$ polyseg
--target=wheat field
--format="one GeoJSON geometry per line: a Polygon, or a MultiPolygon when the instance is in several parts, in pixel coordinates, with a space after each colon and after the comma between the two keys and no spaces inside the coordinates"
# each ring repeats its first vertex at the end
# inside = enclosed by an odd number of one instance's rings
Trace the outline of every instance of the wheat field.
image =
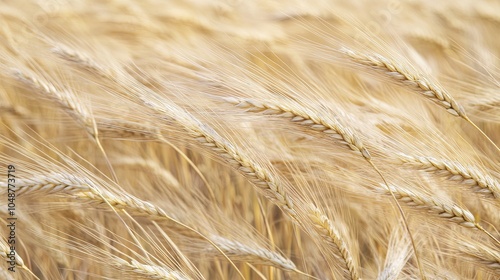
{"type": "Polygon", "coordinates": [[[0,279],[372,279],[500,279],[500,38],[500,5],[499,1],[361,0],[279,0],[144,0],[1,0],[0,5],[0,251],[0,279]]]}

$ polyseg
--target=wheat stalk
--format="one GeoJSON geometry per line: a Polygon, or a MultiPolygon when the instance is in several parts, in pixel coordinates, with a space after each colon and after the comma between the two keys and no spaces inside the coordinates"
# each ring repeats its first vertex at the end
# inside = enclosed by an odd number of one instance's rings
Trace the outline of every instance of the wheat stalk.
{"type": "Polygon", "coordinates": [[[111,261],[111,265],[122,270],[123,270],[141,275],[150,279],[178,280],[183,280],[192,279],[180,272],[161,266],[155,265],[143,264],[133,259],[129,262],[119,257],[113,256],[111,261]]]}
{"type": "Polygon", "coordinates": [[[339,231],[334,227],[333,223],[329,220],[327,216],[322,213],[318,208],[312,205],[309,211],[309,217],[314,225],[315,229],[320,236],[329,244],[334,248],[340,252],[340,256],[342,259],[350,275],[350,279],[360,279],[358,274],[358,270],[353,261],[351,253],[347,245],[344,241],[339,231]]]}
{"type": "MultiPolygon", "coordinates": [[[[296,122],[309,127],[313,130],[320,131],[329,135],[334,138],[341,140],[348,145],[351,150],[359,151],[361,154],[375,170],[379,175],[387,186],[388,185],[384,177],[380,171],[372,161],[370,153],[364,146],[361,140],[355,134],[335,120],[324,116],[320,117],[315,115],[313,112],[299,106],[288,106],[259,102],[248,99],[240,99],[231,97],[229,98],[224,98],[224,100],[239,107],[250,109],[250,111],[261,112],[265,114],[274,115],[290,118],[292,122],[296,122]]],[[[393,199],[397,206],[403,220],[408,233],[411,239],[416,258],[422,277],[425,278],[424,273],[421,267],[413,237],[408,226],[406,217],[402,209],[397,200],[393,194],[393,199]]]]}
{"type": "MultiPolygon", "coordinates": [[[[29,179],[25,178],[21,178],[16,180],[15,188],[16,196],[26,194],[43,192],[46,193],[73,193],[76,191],[89,191],[93,183],[87,179],[69,174],[55,173],[49,173],[46,175],[36,175],[29,179]]],[[[6,192],[8,186],[6,182],[0,182],[0,189],[6,192]]]]}
{"type": "MultiPolygon", "coordinates": [[[[217,244],[222,251],[229,257],[234,260],[249,262],[253,264],[269,265],[286,270],[298,271],[295,265],[291,260],[287,259],[276,253],[268,250],[264,248],[256,248],[250,247],[240,242],[222,237],[222,236],[213,235],[209,237],[213,242],[217,244]]],[[[209,248],[209,252],[214,250],[213,248],[209,248]]]]}
{"type": "Polygon", "coordinates": [[[143,101],[145,105],[160,113],[162,118],[172,120],[182,127],[189,133],[192,138],[198,142],[204,147],[211,150],[219,157],[236,169],[248,179],[261,192],[272,202],[280,207],[296,222],[300,224],[300,220],[294,207],[292,200],[285,191],[281,181],[269,170],[247,156],[243,151],[221,136],[213,129],[207,125],[202,123],[185,111],[179,108],[174,104],[163,100],[161,101],[155,100],[153,96],[143,96],[138,97],[143,101]]]}
{"type": "Polygon", "coordinates": [[[341,51],[358,64],[366,65],[382,71],[392,78],[396,79],[404,84],[411,86],[419,92],[425,97],[433,101],[437,104],[446,109],[448,113],[462,118],[472,125],[476,129],[500,152],[500,148],[467,116],[463,107],[448,93],[444,89],[421,74],[407,69],[406,67],[395,62],[378,54],[374,54],[370,55],[356,52],[346,48],[341,49],[341,51]]]}
{"type": "Polygon", "coordinates": [[[11,74],[24,84],[37,90],[47,97],[55,101],[63,107],[68,113],[72,117],[81,124],[82,124],[89,134],[95,138],[96,136],[95,125],[93,119],[87,109],[82,105],[83,103],[75,97],[75,96],[64,90],[59,90],[51,83],[38,77],[33,73],[17,69],[11,74]]]}
{"type": "MultiPolygon", "coordinates": [[[[50,176],[36,176],[32,179],[19,179],[16,184],[16,195],[38,194],[42,193],[55,194],[61,193],[68,194],[96,205],[107,205],[119,210],[127,210],[139,215],[147,215],[148,219],[170,220],[174,222],[170,227],[175,229],[178,233],[195,238],[200,238],[199,233],[182,224],[176,222],[179,219],[174,215],[151,203],[132,196],[122,191],[120,195],[116,195],[99,187],[94,183],[87,179],[68,174],[61,174],[55,173],[50,176]]],[[[258,260],[262,263],[289,270],[298,271],[292,261],[285,258],[274,252],[261,248],[251,248],[239,242],[230,240],[221,236],[211,235],[208,239],[212,245],[215,245],[218,252],[222,251],[225,256],[237,256],[236,259],[251,260],[258,260]]],[[[6,184],[0,181],[0,188],[6,191],[6,184]]]]}
{"type": "Polygon", "coordinates": [[[61,44],[57,44],[56,46],[52,48],[52,52],[57,55],[63,59],[77,64],[82,66],[83,68],[88,69],[91,73],[95,73],[101,75],[101,76],[112,80],[114,76],[109,69],[101,66],[86,54],[80,51],[73,49],[61,44]]]}
{"type": "Polygon", "coordinates": [[[289,119],[293,122],[308,127],[313,130],[322,132],[331,137],[341,141],[347,145],[351,150],[359,152],[366,160],[370,160],[371,156],[367,149],[364,146],[360,138],[349,129],[336,120],[325,115],[321,116],[316,115],[313,111],[298,105],[289,104],[285,105],[268,102],[261,102],[247,98],[225,97],[222,99],[240,108],[246,109],[251,112],[255,112],[262,113],[266,115],[273,115],[289,119]]]}
{"type": "Polygon", "coordinates": [[[474,216],[470,211],[455,204],[443,203],[432,197],[421,194],[402,188],[394,186],[389,186],[390,190],[386,188],[386,191],[391,192],[397,197],[397,199],[405,203],[409,206],[419,209],[425,209],[437,213],[438,217],[446,219],[451,222],[456,223],[466,228],[475,228],[484,232],[497,243],[500,244],[500,242],[490,233],[483,228],[476,220],[474,216]]]}
{"type": "Polygon", "coordinates": [[[430,99],[447,110],[450,114],[467,119],[465,111],[461,105],[450,95],[442,88],[419,73],[414,72],[397,63],[378,54],[374,54],[370,55],[353,51],[344,47],[341,51],[355,62],[364,65],[370,66],[382,71],[392,78],[399,80],[404,84],[412,86],[424,96],[430,99]]]}
{"type": "MultiPolygon", "coordinates": [[[[4,259],[7,262],[11,261],[10,260],[9,254],[13,253],[12,252],[10,247],[3,239],[1,240],[0,241],[0,257],[4,259]]],[[[25,265],[23,260],[15,250],[14,249],[15,255],[15,264],[23,269],[33,276],[34,278],[39,279],[29,268],[25,265]]]]}
{"type": "Polygon", "coordinates": [[[430,171],[434,171],[438,170],[445,171],[454,175],[449,179],[454,180],[461,179],[464,184],[472,186],[477,186],[480,188],[479,192],[489,194],[496,198],[500,198],[500,183],[491,177],[482,173],[478,170],[470,166],[466,167],[459,162],[433,158],[434,157],[419,157],[402,154],[398,154],[400,159],[405,163],[430,171]]]}

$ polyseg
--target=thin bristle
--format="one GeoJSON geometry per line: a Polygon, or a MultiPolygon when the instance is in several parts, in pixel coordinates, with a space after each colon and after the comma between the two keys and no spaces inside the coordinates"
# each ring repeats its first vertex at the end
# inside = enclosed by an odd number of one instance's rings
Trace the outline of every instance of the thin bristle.
{"type": "Polygon", "coordinates": [[[497,280],[500,272],[499,236],[500,179],[500,40],[497,35],[500,4],[493,1],[313,0],[309,1],[169,0],[167,8],[162,1],[96,0],[49,1],[31,0],[3,0],[0,9],[0,209],[3,216],[0,279],[271,279],[368,279],[387,280],[468,279],[497,280]]]}

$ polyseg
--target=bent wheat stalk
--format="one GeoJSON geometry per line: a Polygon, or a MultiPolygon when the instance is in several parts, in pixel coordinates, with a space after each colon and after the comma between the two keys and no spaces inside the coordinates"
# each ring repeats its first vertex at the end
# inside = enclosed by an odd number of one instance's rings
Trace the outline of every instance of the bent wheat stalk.
{"type": "Polygon", "coordinates": [[[473,126],[500,152],[500,148],[467,116],[463,107],[448,93],[444,89],[421,74],[410,70],[406,67],[378,54],[374,54],[370,55],[353,51],[343,47],[340,51],[349,57],[353,62],[374,68],[385,73],[392,78],[415,89],[425,97],[433,101],[440,106],[446,109],[448,113],[462,118],[473,126]]]}
{"type": "MultiPolygon", "coordinates": [[[[327,134],[336,139],[343,141],[352,151],[359,151],[365,160],[371,165],[387,186],[387,182],[381,172],[372,161],[370,153],[363,144],[359,137],[355,135],[352,131],[335,120],[330,118],[316,116],[313,112],[298,105],[289,107],[282,105],[260,102],[249,99],[240,99],[232,97],[228,98],[224,98],[225,101],[242,108],[245,108],[252,112],[261,112],[270,115],[275,115],[288,118],[292,121],[309,127],[313,130],[320,131],[327,134]]],[[[391,193],[394,201],[402,218],[407,231],[410,237],[421,276],[425,280],[425,276],[419,261],[418,255],[412,234],[409,228],[406,217],[402,208],[393,193],[391,193]]]]}
{"type": "Polygon", "coordinates": [[[209,149],[226,162],[236,169],[242,174],[262,193],[272,202],[281,208],[296,222],[300,225],[300,220],[296,211],[292,200],[286,192],[280,180],[269,170],[249,157],[245,155],[243,151],[221,136],[212,128],[202,123],[185,111],[173,104],[164,100],[157,102],[153,96],[139,96],[143,100],[144,104],[161,114],[160,118],[167,119],[171,118],[176,123],[185,129],[193,139],[200,143],[204,147],[209,149]]]}
{"type": "Polygon", "coordinates": [[[491,177],[482,173],[478,170],[472,167],[466,167],[459,162],[439,159],[428,157],[417,157],[403,154],[399,154],[399,158],[406,164],[409,164],[428,171],[438,171],[436,170],[446,171],[453,175],[450,179],[452,180],[461,179],[464,184],[472,186],[477,186],[480,188],[480,192],[488,194],[497,199],[500,198],[500,183],[491,177]]]}
{"type": "Polygon", "coordinates": [[[111,264],[118,269],[137,274],[141,275],[150,279],[178,280],[186,280],[191,278],[178,271],[173,270],[162,266],[154,265],[143,264],[133,259],[129,262],[121,258],[117,257],[112,257],[111,264]]]}
{"type": "Polygon", "coordinates": [[[476,228],[488,235],[493,240],[500,245],[500,241],[482,227],[476,220],[474,216],[470,211],[455,204],[449,204],[438,201],[432,197],[421,194],[402,188],[394,186],[390,186],[386,191],[391,192],[396,195],[397,199],[405,203],[409,206],[419,209],[426,209],[436,213],[438,217],[446,219],[451,222],[459,224],[461,226],[468,228],[476,228]]]}
{"type": "MultiPolygon", "coordinates": [[[[14,257],[15,265],[20,267],[21,268],[26,271],[35,278],[40,279],[25,265],[23,260],[15,250],[11,250],[11,248],[4,240],[0,240],[0,257],[4,259],[6,262],[10,262],[12,257],[14,257]],[[14,253],[14,255],[11,254],[14,253]]],[[[11,272],[13,271],[8,271],[11,272]]]]}
{"type": "Polygon", "coordinates": [[[57,102],[65,111],[85,128],[88,133],[94,137],[96,137],[96,130],[95,124],[89,112],[76,97],[65,90],[60,90],[56,88],[56,86],[48,81],[42,79],[33,73],[17,69],[9,73],[15,78],[25,85],[37,90],[45,96],[57,102]]]}
{"type": "Polygon", "coordinates": [[[313,223],[316,231],[323,239],[333,247],[340,252],[340,256],[342,259],[350,275],[350,279],[360,279],[357,268],[354,263],[351,253],[347,245],[344,241],[341,235],[338,230],[334,227],[333,223],[329,220],[327,216],[322,213],[315,205],[311,205],[309,212],[309,217],[313,223]]]}
{"type": "Polygon", "coordinates": [[[284,105],[267,102],[261,102],[247,98],[225,97],[224,100],[240,108],[246,109],[251,112],[262,113],[266,115],[273,115],[289,119],[293,122],[308,127],[313,130],[322,132],[335,139],[340,140],[347,145],[351,150],[359,152],[366,160],[370,160],[371,156],[367,149],[364,146],[360,138],[355,135],[350,129],[340,124],[337,120],[323,116],[317,116],[314,112],[300,106],[291,104],[284,105]]]}
{"type": "MultiPolygon", "coordinates": [[[[290,270],[301,273],[291,261],[274,252],[261,248],[250,249],[249,247],[239,242],[215,235],[207,237],[195,230],[179,222],[177,217],[150,202],[134,197],[122,191],[120,195],[116,195],[109,191],[102,189],[90,180],[69,174],[54,173],[49,176],[35,176],[31,179],[19,179],[16,184],[16,195],[33,195],[42,193],[53,194],[66,194],[96,205],[107,205],[118,210],[127,210],[136,215],[142,216],[146,215],[148,219],[157,220],[168,220],[174,222],[170,227],[174,229],[179,233],[185,236],[204,239],[214,246],[213,251],[217,251],[227,258],[227,256],[233,256],[237,252],[240,259],[253,260],[258,259],[262,263],[284,269],[290,270]]],[[[7,188],[7,184],[0,182],[0,190],[6,192],[7,188]]]]}
{"type": "MultiPolygon", "coordinates": [[[[276,253],[263,248],[256,248],[250,247],[240,242],[233,240],[228,239],[220,236],[213,235],[209,238],[218,245],[220,249],[224,251],[228,257],[234,260],[246,261],[254,264],[269,265],[280,268],[286,270],[297,271],[295,264],[291,260],[287,259],[276,253]]],[[[213,247],[208,250],[213,252],[213,247]]]]}

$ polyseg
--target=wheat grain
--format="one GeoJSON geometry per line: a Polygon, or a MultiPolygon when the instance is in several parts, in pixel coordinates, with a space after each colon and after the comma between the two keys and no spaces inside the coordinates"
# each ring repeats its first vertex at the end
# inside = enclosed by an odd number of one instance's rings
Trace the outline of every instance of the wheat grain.
{"type": "Polygon", "coordinates": [[[447,219],[451,222],[457,223],[462,226],[468,228],[477,228],[479,225],[471,212],[456,205],[443,203],[432,197],[417,193],[416,192],[399,187],[394,186],[390,186],[391,191],[395,194],[398,199],[406,204],[406,205],[420,209],[427,209],[436,213],[441,218],[447,219]]]}

